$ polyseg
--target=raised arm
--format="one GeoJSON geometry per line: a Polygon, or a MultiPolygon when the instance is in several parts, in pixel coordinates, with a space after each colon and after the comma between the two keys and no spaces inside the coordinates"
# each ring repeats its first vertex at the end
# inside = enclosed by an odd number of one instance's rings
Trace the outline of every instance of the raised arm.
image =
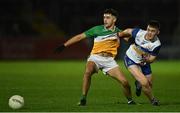
{"type": "Polygon", "coordinates": [[[85,37],[87,36],[83,33],[76,35],[71,38],[64,43],[59,46],[55,49],[55,52],[58,53],[62,51],[67,47],[82,40],[83,39],[87,38],[85,37]]]}
{"type": "Polygon", "coordinates": [[[73,37],[64,43],[64,46],[67,47],[82,40],[83,39],[87,38],[85,37],[87,36],[83,33],[79,34],[73,37]]]}

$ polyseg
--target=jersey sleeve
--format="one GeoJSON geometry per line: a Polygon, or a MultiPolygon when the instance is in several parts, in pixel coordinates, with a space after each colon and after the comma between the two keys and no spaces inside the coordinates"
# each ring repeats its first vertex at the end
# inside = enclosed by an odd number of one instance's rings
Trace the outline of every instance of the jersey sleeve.
{"type": "Polygon", "coordinates": [[[95,27],[97,26],[93,27],[88,30],[84,32],[87,38],[95,37],[96,35],[96,31],[97,27],[95,27]]]}
{"type": "Polygon", "coordinates": [[[155,56],[157,56],[159,53],[161,46],[156,47],[152,52],[152,55],[155,56]]]}
{"type": "Polygon", "coordinates": [[[140,29],[141,28],[134,28],[132,31],[132,36],[135,40],[135,38],[137,34],[140,29]]]}

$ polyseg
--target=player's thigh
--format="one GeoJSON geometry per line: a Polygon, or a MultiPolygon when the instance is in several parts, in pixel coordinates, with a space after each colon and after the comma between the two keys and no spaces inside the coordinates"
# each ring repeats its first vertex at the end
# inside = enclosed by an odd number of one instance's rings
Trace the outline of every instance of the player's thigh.
{"type": "Polygon", "coordinates": [[[147,82],[148,82],[146,77],[145,76],[141,71],[139,67],[136,65],[132,65],[128,67],[128,69],[132,75],[133,75],[135,79],[141,83],[143,85],[147,84],[147,82]]]}
{"type": "Polygon", "coordinates": [[[86,65],[85,74],[91,75],[92,74],[98,71],[96,64],[92,61],[87,61],[86,65]]]}
{"type": "Polygon", "coordinates": [[[126,79],[123,73],[119,68],[119,66],[116,67],[112,69],[107,72],[108,74],[108,75],[121,81],[126,81],[126,79]]]}

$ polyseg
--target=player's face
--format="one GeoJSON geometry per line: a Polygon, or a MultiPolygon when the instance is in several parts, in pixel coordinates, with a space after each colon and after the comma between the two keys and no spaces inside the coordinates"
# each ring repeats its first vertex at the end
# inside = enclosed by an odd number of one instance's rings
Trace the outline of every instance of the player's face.
{"type": "Polygon", "coordinates": [[[116,17],[112,16],[114,15],[108,14],[104,14],[104,26],[107,28],[114,27],[116,21],[116,17]]]}
{"type": "Polygon", "coordinates": [[[148,40],[152,40],[155,36],[159,34],[159,30],[156,28],[152,27],[148,25],[147,28],[147,32],[146,37],[148,40]]]}

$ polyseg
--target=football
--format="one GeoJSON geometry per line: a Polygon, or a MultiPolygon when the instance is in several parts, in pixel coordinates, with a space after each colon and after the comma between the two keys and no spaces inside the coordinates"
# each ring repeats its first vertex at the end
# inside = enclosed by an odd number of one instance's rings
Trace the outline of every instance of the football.
{"type": "Polygon", "coordinates": [[[19,109],[23,107],[24,105],[24,98],[22,96],[18,95],[13,95],[13,96],[9,98],[9,103],[8,103],[10,108],[15,109],[19,109]]]}

